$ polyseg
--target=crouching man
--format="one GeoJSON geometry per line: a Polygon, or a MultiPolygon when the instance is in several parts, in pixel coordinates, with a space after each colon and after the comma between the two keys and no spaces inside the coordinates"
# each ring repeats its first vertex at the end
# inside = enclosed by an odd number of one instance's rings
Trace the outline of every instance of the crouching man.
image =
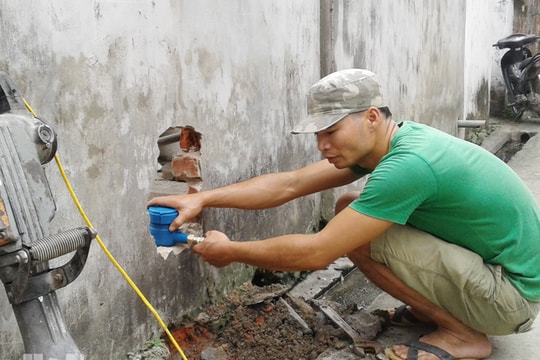
{"type": "Polygon", "coordinates": [[[436,324],[436,330],[415,341],[395,345],[385,351],[391,359],[480,359],[488,357],[493,350],[487,335],[503,335],[528,331],[539,311],[540,287],[540,211],[531,194],[519,177],[503,162],[482,148],[422,124],[407,121],[395,123],[375,75],[366,69],[347,69],[330,74],[313,85],[307,95],[309,115],[294,128],[293,133],[313,133],[324,160],[293,171],[262,175],[242,182],[189,195],[178,195],[154,198],[147,204],[173,207],[180,213],[171,226],[172,231],[198,215],[204,207],[262,209],[278,206],[298,197],[351,183],[365,175],[371,174],[362,193],[345,194],[336,204],[337,215],[319,232],[312,234],[293,234],[255,241],[232,241],[220,231],[209,231],[204,242],[191,248],[205,261],[220,268],[236,261],[272,270],[289,271],[321,269],[345,254],[373,283],[408,306],[391,315],[395,321],[422,321],[436,324]]]}

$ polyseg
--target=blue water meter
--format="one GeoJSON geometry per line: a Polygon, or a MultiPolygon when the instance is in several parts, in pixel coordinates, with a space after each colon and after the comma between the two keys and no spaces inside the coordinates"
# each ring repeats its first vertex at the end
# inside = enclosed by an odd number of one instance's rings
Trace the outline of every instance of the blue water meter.
{"type": "Polygon", "coordinates": [[[152,206],[147,209],[150,219],[149,230],[155,241],[156,246],[172,246],[178,243],[192,245],[202,242],[205,238],[194,236],[194,235],[179,231],[169,231],[169,226],[178,215],[178,211],[172,208],[156,206],[152,206]]]}

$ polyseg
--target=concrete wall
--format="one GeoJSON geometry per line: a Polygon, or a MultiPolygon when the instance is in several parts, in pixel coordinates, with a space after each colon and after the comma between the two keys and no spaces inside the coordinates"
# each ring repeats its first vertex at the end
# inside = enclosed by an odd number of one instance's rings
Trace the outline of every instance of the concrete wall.
{"type": "Polygon", "coordinates": [[[418,1],[333,1],[331,15],[331,28],[333,32],[323,35],[324,42],[328,42],[330,47],[324,60],[329,71],[340,68],[353,66],[369,68],[379,75],[395,118],[399,120],[407,119],[429,124],[452,133],[456,132],[456,121],[461,115],[463,104],[465,17],[465,1],[446,1],[436,2],[426,0],[418,1]]]}
{"type": "Polygon", "coordinates": [[[466,0],[465,46],[464,73],[464,104],[463,113],[461,119],[466,120],[472,120],[476,119],[485,120],[489,119],[489,91],[491,80],[491,62],[492,45],[496,40],[493,39],[493,32],[479,31],[479,24],[484,24],[487,28],[491,28],[491,23],[494,21],[492,16],[486,16],[486,14],[492,14],[494,5],[492,0],[466,0]]]}
{"type": "MultiPolygon", "coordinates": [[[[288,131],[305,112],[304,94],[310,85],[328,72],[345,67],[368,67],[379,74],[396,118],[426,123],[456,134],[456,120],[474,106],[481,107],[483,103],[472,100],[483,87],[484,62],[475,81],[465,78],[467,45],[466,26],[469,16],[485,22],[485,1],[475,7],[465,0],[425,1],[390,0],[376,1],[186,1],[33,1],[23,7],[16,1],[0,0],[0,69],[10,74],[39,115],[50,122],[58,132],[60,158],[85,210],[112,253],[170,325],[249,278],[253,269],[238,265],[219,270],[206,266],[188,252],[164,260],[158,256],[147,230],[146,202],[154,190],[159,166],[157,138],[170,127],[191,125],[202,134],[201,151],[202,188],[211,188],[268,172],[291,169],[319,159],[313,136],[291,136],[288,131]]],[[[156,322],[95,243],[81,277],[58,293],[71,334],[89,359],[117,359],[161,333],[156,322]]],[[[203,228],[223,230],[236,240],[261,238],[285,233],[311,231],[317,227],[321,216],[329,213],[320,196],[312,196],[272,210],[257,212],[217,209],[203,212],[203,228]]],[[[53,163],[46,168],[59,209],[51,227],[58,231],[83,224],[53,163]]],[[[7,358],[19,358],[23,350],[17,328],[4,293],[0,292],[0,354],[7,358]]],[[[186,191],[186,185],[175,183],[162,192],[186,191]]],[[[482,113],[484,109],[473,109],[472,113],[482,113]]]]}
{"type": "MultiPolygon", "coordinates": [[[[513,28],[515,32],[518,32],[530,34],[540,34],[540,0],[516,0],[514,6],[514,15],[513,28]]],[[[538,52],[540,47],[538,43],[530,45],[532,52],[538,52]]]]}

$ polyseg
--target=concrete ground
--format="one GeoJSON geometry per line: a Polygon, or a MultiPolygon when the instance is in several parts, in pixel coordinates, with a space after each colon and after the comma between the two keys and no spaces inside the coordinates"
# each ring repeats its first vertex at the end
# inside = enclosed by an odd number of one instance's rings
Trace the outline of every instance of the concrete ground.
{"type": "MultiPolygon", "coordinates": [[[[520,151],[512,157],[508,164],[521,176],[540,205],[540,136],[533,136],[540,131],[540,123],[533,120],[524,120],[516,123],[501,123],[498,127],[481,145],[494,153],[506,142],[511,139],[524,140],[531,136],[520,151]]],[[[366,280],[360,272],[355,269],[347,275],[343,281],[326,294],[325,298],[343,303],[348,301],[357,303],[363,295],[359,293],[359,283],[364,285],[364,293],[369,294],[369,303],[365,306],[366,310],[385,309],[400,305],[399,301],[384,293],[375,293],[373,285],[366,285],[366,280]]],[[[490,337],[494,348],[493,353],[488,359],[493,360],[526,359],[535,359],[539,356],[536,354],[540,338],[540,317],[535,320],[533,329],[528,333],[498,337],[490,337]]],[[[377,340],[385,347],[411,339],[430,330],[426,328],[404,328],[390,327],[382,332],[377,340]]]]}

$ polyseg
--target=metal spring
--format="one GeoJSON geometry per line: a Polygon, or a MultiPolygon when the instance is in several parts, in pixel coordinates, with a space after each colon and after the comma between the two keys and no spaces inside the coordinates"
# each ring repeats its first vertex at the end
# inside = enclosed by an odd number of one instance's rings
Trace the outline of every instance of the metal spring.
{"type": "Polygon", "coordinates": [[[30,249],[30,253],[33,260],[42,261],[50,260],[74,251],[86,244],[87,238],[89,238],[89,229],[85,228],[75,228],[58,234],[52,235],[34,242],[33,243],[30,249]]]}

